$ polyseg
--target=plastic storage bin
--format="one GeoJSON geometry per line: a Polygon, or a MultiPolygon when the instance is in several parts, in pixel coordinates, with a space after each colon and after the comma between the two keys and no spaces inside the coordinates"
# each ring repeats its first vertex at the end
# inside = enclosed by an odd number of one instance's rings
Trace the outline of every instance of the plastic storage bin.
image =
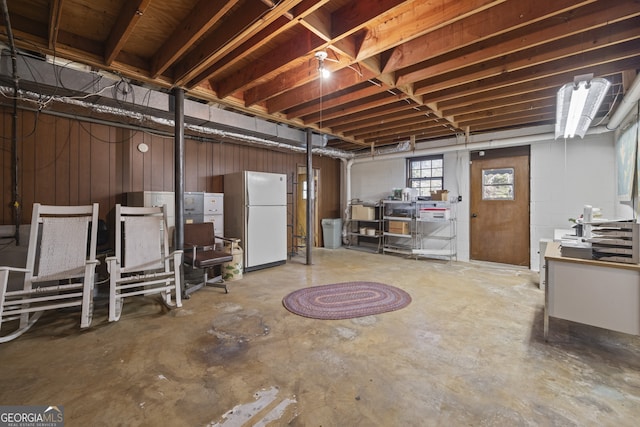
{"type": "Polygon", "coordinates": [[[324,242],[324,247],[326,248],[333,249],[341,247],[341,238],[342,220],[339,218],[326,218],[322,219],[322,223],[324,242]]]}

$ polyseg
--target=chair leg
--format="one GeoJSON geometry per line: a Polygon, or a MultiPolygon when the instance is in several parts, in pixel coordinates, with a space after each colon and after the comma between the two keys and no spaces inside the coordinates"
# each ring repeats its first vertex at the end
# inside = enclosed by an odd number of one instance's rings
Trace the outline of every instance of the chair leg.
{"type": "Polygon", "coordinates": [[[121,314],[123,302],[122,297],[118,295],[118,292],[116,292],[117,283],[116,282],[116,278],[112,276],[112,281],[110,285],[109,296],[109,315],[108,319],[110,322],[119,320],[121,314]]]}
{"type": "Polygon", "coordinates": [[[221,288],[225,290],[225,293],[228,293],[228,288],[221,275],[216,276],[211,279],[208,279],[208,271],[210,270],[205,270],[204,277],[204,282],[206,286],[216,287],[221,288]]]}
{"type": "Polygon", "coordinates": [[[209,276],[209,269],[203,269],[203,281],[197,284],[188,286],[185,287],[184,297],[189,298],[192,293],[206,286],[214,287],[218,287],[224,289],[226,294],[228,293],[228,289],[226,284],[225,284],[221,274],[215,276],[211,278],[209,276]]]}

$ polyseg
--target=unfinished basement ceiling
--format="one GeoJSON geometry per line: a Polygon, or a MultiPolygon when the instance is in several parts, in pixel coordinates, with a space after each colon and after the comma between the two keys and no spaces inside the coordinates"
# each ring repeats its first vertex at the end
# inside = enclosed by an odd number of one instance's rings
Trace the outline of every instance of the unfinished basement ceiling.
{"type": "MultiPolygon", "coordinates": [[[[592,73],[613,83],[598,115],[600,119],[613,112],[640,68],[640,2],[635,0],[584,1],[568,0],[470,0],[410,1],[388,0],[232,0],[6,0],[16,46],[22,50],[90,65],[94,70],[106,70],[128,79],[162,88],[183,87],[190,97],[296,127],[314,129],[329,134],[328,147],[355,152],[409,141],[422,142],[447,137],[555,123],[555,98],[558,88],[578,75],[592,73]],[[317,51],[328,53],[323,65],[332,72],[327,80],[320,77],[317,51]]],[[[7,42],[4,20],[0,37],[7,42]]]]}

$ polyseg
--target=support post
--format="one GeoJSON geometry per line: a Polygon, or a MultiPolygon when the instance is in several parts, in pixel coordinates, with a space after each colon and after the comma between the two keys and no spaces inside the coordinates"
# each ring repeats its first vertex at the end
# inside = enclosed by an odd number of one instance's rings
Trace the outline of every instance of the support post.
{"type": "Polygon", "coordinates": [[[306,156],[307,195],[307,213],[306,217],[307,221],[306,227],[307,231],[306,252],[306,265],[312,265],[312,252],[314,240],[314,226],[313,228],[314,221],[315,201],[314,178],[312,159],[312,133],[311,129],[307,129],[306,140],[306,151],[307,157],[306,156]]]}
{"type": "Polygon", "coordinates": [[[184,157],[184,89],[177,87],[173,89],[175,112],[174,146],[175,154],[175,194],[175,238],[174,245],[176,249],[183,249],[184,243],[184,157]]]}
{"type": "Polygon", "coordinates": [[[17,136],[18,106],[19,79],[17,71],[17,55],[8,8],[6,0],[2,0],[1,4],[3,17],[9,42],[12,65],[13,95],[13,105],[11,131],[11,158],[12,200],[12,205],[14,216],[15,233],[14,236],[16,246],[20,246],[20,224],[22,219],[21,214],[21,206],[19,190],[19,174],[18,170],[19,164],[18,159],[17,136]]]}

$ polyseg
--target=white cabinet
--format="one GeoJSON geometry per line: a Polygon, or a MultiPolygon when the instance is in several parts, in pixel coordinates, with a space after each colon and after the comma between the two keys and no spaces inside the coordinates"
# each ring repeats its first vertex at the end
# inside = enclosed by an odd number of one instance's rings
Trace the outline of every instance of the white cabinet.
{"type": "Polygon", "coordinates": [[[149,207],[160,207],[166,204],[167,208],[166,210],[167,216],[168,226],[171,230],[175,225],[175,199],[174,192],[164,191],[140,191],[138,192],[131,192],[127,193],[126,202],[126,206],[149,207]]]}
{"type": "Polygon", "coordinates": [[[224,236],[224,193],[204,193],[204,222],[213,222],[216,236],[224,236]]]}
{"type": "Polygon", "coordinates": [[[173,241],[175,226],[175,197],[174,192],[164,191],[140,191],[136,192],[130,192],[126,194],[126,205],[136,207],[157,207],[166,206],[168,234],[170,242],[170,245],[173,245],[173,241]]]}
{"type": "MultiPolygon", "coordinates": [[[[199,218],[203,218],[204,222],[213,222],[216,236],[224,236],[224,193],[185,193],[185,221],[200,222],[199,218]],[[203,204],[203,206],[195,206],[194,204],[203,204]]],[[[126,193],[126,205],[133,206],[153,207],[167,205],[167,218],[170,240],[173,241],[173,237],[175,225],[175,197],[174,192],[162,191],[140,191],[126,193]]]]}
{"type": "Polygon", "coordinates": [[[549,317],[559,318],[634,335],[640,335],[640,265],[563,257],[560,252],[560,244],[556,242],[549,242],[544,255],[546,262],[546,275],[544,325],[544,338],[548,339],[549,317]]]}

